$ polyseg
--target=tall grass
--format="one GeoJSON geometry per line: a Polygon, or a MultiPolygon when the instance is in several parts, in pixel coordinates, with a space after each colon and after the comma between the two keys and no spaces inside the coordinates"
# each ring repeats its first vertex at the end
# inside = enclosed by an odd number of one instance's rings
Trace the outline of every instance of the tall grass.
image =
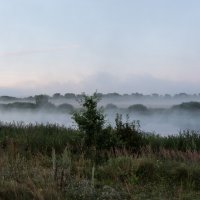
{"type": "Polygon", "coordinates": [[[0,123],[0,143],[3,149],[8,147],[12,142],[15,148],[21,151],[34,153],[41,152],[45,152],[51,154],[52,147],[58,152],[62,152],[66,146],[73,146],[74,150],[78,150],[81,145],[81,133],[76,130],[55,124],[49,124],[45,125],[41,124],[30,124],[26,125],[22,123],[5,123],[7,124],[0,123]]]}
{"type": "Polygon", "coordinates": [[[163,136],[151,134],[145,134],[146,145],[150,145],[154,151],[159,151],[159,149],[166,149],[182,151],[184,152],[189,151],[200,151],[200,133],[197,131],[187,130],[183,130],[185,131],[180,131],[178,134],[174,135],[163,136]]]}
{"type": "MultiPolygon", "coordinates": [[[[0,123],[0,130],[0,199],[65,199],[96,199],[100,200],[107,199],[180,199],[199,199],[200,192],[200,138],[198,132],[190,131],[183,131],[176,135],[163,137],[157,135],[141,133],[142,146],[139,151],[132,151],[130,145],[127,149],[126,146],[118,148],[113,145],[111,148],[99,149],[99,154],[101,161],[96,163],[94,172],[92,159],[88,153],[88,149],[82,141],[83,135],[77,130],[70,129],[56,125],[28,124],[30,125],[12,123],[8,124],[0,123]]],[[[111,129],[113,135],[117,130],[111,129]]]]}
{"type": "MultiPolygon", "coordinates": [[[[75,129],[69,128],[55,124],[34,124],[12,123],[4,123],[0,122],[0,145],[4,148],[13,143],[13,148],[17,148],[23,151],[29,151],[33,153],[42,152],[48,152],[50,155],[53,147],[58,153],[63,151],[66,146],[70,146],[72,148],[76,151],[82,150],[88,148],[83,146],[83,133],[75,129]]],[[[188,152],[188,151],[195,152],[200,152],[200,133],[197,131],[186,130],[182,131],[175,135],[164,136],[148,133],[136,132],[138,131],[132,132],[126,126],[124,129],[120,129],[120,136],[123,135],[125,141],[126,135],[129,136],[126,132],[129,131],[132,136],[126,140],[130,140],[126,142],[120,142],[117,138],[119,134],[115,128],[108,127],[110,128],[104,129],[107,131],[102,132],[101,147],[106,147],[104,148],[109,149],[109,145],[107,145],[107,139],[105,137],[109,136],[110,140],[114,141],[108,141],[112,144],[110,148],[114,148],[123,147],[124,143],[124,147],[130,150],[132,148],[145,148],[150,147],[154,152],[159,151],[162,149],[177,150],[175,151],[188,152]],[[136,137],[137,141],[131,143],[131,139],[135,140],[136,137]],[[135,142],[139,142],[139,145],[135,144],[135,142]],[[106,143],[105,145],[103,144],[104,140],[106,143]],[[136,135],[134,138],[134,133],[136,135]]]]}

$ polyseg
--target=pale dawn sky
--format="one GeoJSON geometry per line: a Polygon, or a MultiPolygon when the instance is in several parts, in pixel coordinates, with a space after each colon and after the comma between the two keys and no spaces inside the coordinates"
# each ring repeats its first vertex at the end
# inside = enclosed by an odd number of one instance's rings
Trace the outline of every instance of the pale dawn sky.
{"type": "Polygon", "coordinates": [[[200,93],[200,19],[200,0],[194,0],[79,0],[0,0],[0,95],[31,95],[41,93],[52,94],[56,92],[64,93],[69,92],[79,93],[84,92],[91,93],[97,90],[104,93],[110,92],[129,93],[137,92],[146,93],[158,92],[162,94],[183,92],[192,93],[200,93]]]}

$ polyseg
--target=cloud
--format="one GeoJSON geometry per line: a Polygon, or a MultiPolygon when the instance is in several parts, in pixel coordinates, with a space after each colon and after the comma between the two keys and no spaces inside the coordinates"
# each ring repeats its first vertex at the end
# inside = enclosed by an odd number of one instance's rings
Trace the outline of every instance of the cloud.
{"type": "Polygon", "coordinates": [[[18,96],[21,95],[25,96],[39,94],[43,93],[44,94],[50,94],[50,95],[54,93],[59,92],[63,94],[69,92],[78,93],[85,92],[90,94],[96,91],[104,93],[115,92],[122,93],[120,94],[129,93],[140,92],[146,94],[156,93],[163,94],[169,93],[172,94],[183,92],[189,93],[190,94],[195,93],[199,93],[199,87],[197,83],[182,82],[178,82],[159,79],[147,74],[145,75],[137,75],[133,74],[126,77],[121,78],[117,76],[112,75],[108,73],[98,73],[89,76],[85,78],[78,82],[76,81],[58,82],[60,81],[54,82],[48,82],[44,84],[40,84],[36,82],[25,82],[18,84],[14,87],[6,88],[0,88],[0,95],[14,95],[18,96]]]}

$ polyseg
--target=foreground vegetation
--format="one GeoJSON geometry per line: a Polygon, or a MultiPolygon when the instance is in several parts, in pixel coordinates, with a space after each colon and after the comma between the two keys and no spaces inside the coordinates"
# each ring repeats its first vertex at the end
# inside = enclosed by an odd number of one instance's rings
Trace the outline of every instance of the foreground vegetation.
{"type": "Polygon", "coordinates": [[[44,199],[95,200],[148,199],[199,199],[200,193],[200,136],[198,132],[190,131],[184,131],[176,135],[163,137],[155,134],[147,134],[140,131],[139,122],[129,122],[128,115],[124,122],[122,115],[117,115],[115,121],[115,128],[105,124],[105,120],[102,110],[97,108],[98,96],[86,96],[81,103],[82,109],[73,114],[73,118],[77,124],[77,129],[73,129],[50,124],[48,125],[37,124],[33,125],[0,123],[0,174],[1,178],[0,183],[0,199],[44,199]]]}
{"type": "MultiPolygon", "coordinates": [[[[126,148],[122,145],[98,148],[98,153],[94,155],[98,157],[96,164],[95,173],[93,170],[93,155],[92,150],[95,151],[94,147],[85,146],[83,141],[84,136],[80,131],[69,129],[55,125],[36,125],[10,124],[1,124],[0,129],[0,150],[1,154],[0,161],[0,173],[1,177],[0,186],[0,199],[199,199],[200,191],[200,138],[198,133],[189,131],[183,132],[178,135],[174,136],[163,137],[149,134],[139,133],[137,148],[126,148]]],[[[114,128],[111,130],[113,135],[120,131],[114,128]]]]}

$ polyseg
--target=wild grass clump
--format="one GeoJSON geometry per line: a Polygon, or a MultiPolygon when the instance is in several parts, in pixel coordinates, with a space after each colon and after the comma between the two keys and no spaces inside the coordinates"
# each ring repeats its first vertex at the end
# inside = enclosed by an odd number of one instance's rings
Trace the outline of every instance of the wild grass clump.
{"type": "Polygon", "coordinates": [[[155,162],[152,160],[146,159],[148,160],[143,160],[140,162],[138,167],[136,171],[136,176],[138,179],[138,181],[142,183],[147,182],[151,182],[156,181],[159,175],[157,167],[155,162]]]}
{"type": "Polygon", "coordinates": [[[119,183],[129,181],[129,178],[131,181],[132,175],[133,177],[136,170],[136,164],[131,156],[120,156],[115,158],[110,158],[105,164],[99,167],[97,171],[97,175],[99,180],[107,181],[112,180],[111,182],[119,183]]]}

